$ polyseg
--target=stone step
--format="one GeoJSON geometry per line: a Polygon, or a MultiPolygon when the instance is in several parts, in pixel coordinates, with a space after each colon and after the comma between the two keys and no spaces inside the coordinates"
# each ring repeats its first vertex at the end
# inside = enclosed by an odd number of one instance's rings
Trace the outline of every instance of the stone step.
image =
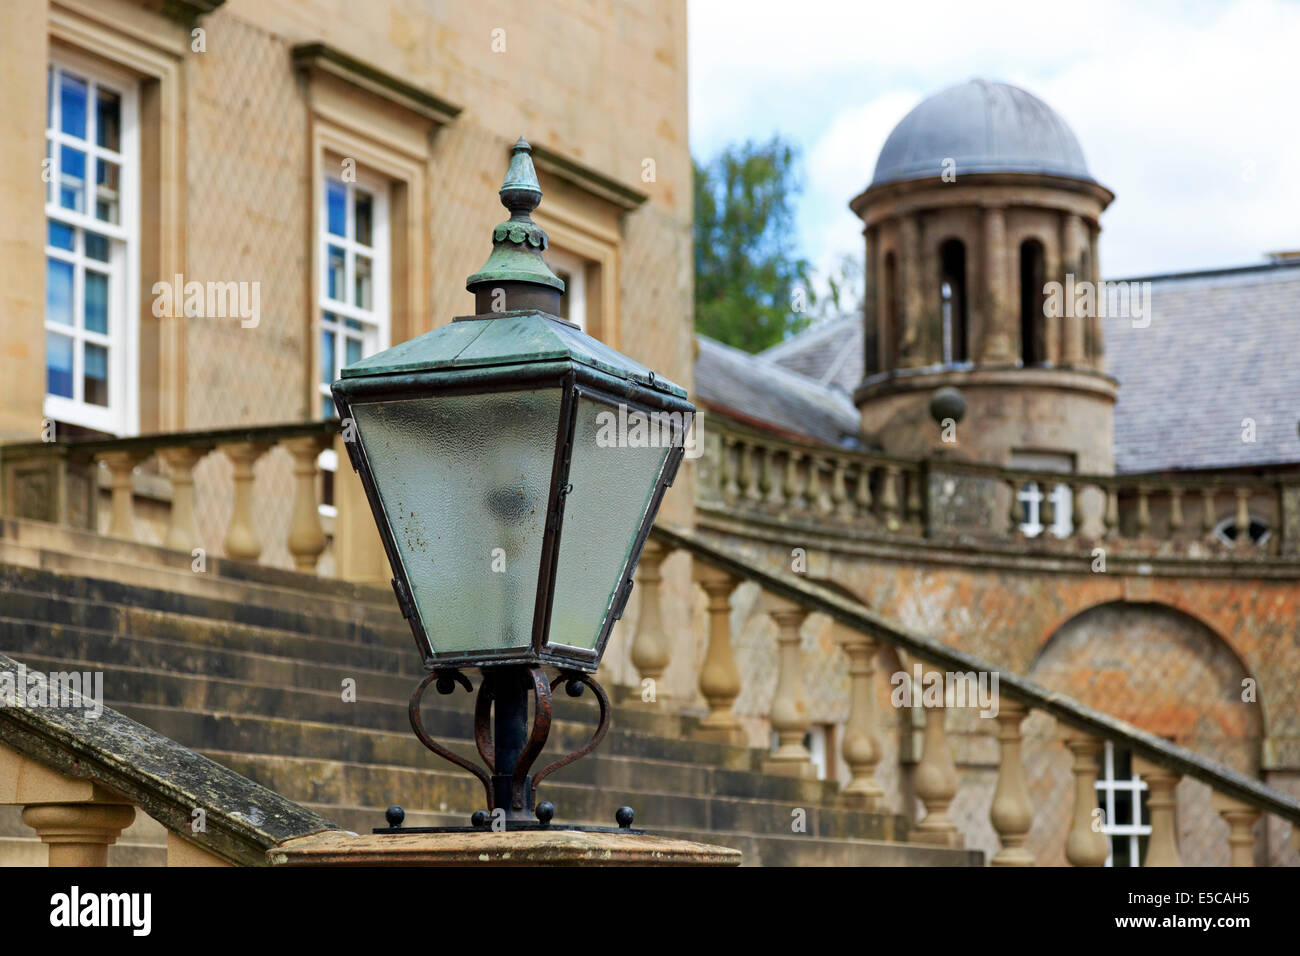
{"type": "Polygon", "coordinates": [[[18,547],[0,540],[0,590],[72,598],[94,603],[156,609],[198,617],[264,626],[329,637],[396,647],[401,634],[411,642],[410,631],[394,605],[390,608],[341,598],[329,598],[286,588],[269,588],[225,581],[220,588],[203,584],[204,576],[187,570],[165,573],[156,568],[136,568],[131,580],[117,580],[94,559],[62,556],[80,563],[75,567],[28,566],[11,561],[7,548],[18,547]]]}
{"type": "MultiPolygon", "coordinates": [[[[808,834],[830,839],[851,838],[884,841],[905,841],[910,827],[901,815],[711,794],[685,794],[659,791],[656,780],[639,781],[635,787],[604,787],[567,782],[560,773],[544,782],[538,793],[557,807],[556,822],[607,825],[617,807],[628,804],[636,810],[638,822],[647,828],[682,828],[715,832],[737,831],[764,835],[788,835],[796,810],[803,810],[808,834]]],[[[202,749],[203,754],[299,803],[380,808],[376,819],[382,819],[382,808],[394,803],[413,810],[469,814],[484,804],[483,785],[463,771],[389,766],[202,749]]]]}
{"type": "MultiPolygon", "coordinates": [[[[289,753],[321,759],[419,769],[446,769],[457,772],[423,747],[408,729],[397,731],[370,730],[281,718],[218,714],[196,714],[182,710],[123,704],[121,711],[186,746],[253,754],[289,753]]],[[[661,760],[609,752],[602,748],[557,772],[567,782],[634,790],[653,781],[655,788],[667,792],[787,800],[798,805],[834,805],[839,789],[826,782],[715,767],[704,763],[661,760]]],[[[468,740],[443,740],[454,752],[478,762],[476,751],[468,740]]],[[[551,741],[536,765],[539,769],[566,752],[551,741]]]]}
{"type": "Polygon", "coordinates": [[[134,636],[178,641],[203,649],[239,651],[407,674],[415,681],[423,674],[409,631],[391,639],[391,647],[278,628],[200,617],[178,612],[16,590],[0,592],[0,617],[23,623],[34,622],[60,628],[80,628],[114,636],[134,636]]]}
{"type": "Polygon", "coordinates": [[[149,568],[165,572],[179,569],[206,581],[251,585],[316,594],[329,599],[374,605],[385,610],[393,610],[393,594],[388,586],[359,584],[302,572],[231,559],[207,556],[203,575],[194,575],[192,552],[175,550],[34,520],[3,517],[0,521],[0,541],[25,549],[25,553],[42,552],[98,559],[103,566],[114,571],[130,568],[149,568]]]}
{"type": "MultiPolygon", "coordinates": [[[[109,665],[92,660],[24,654],[0,646],[1,650],[37,671],[102,671],[107,705],[126,713],[143,704],[207,714],[264,715],[293,714],[296,721],[410,733],[406,701],[371,697],[364,680],[358,680],[356,702],[345,702],[340,692],[263,685],[247,681],[109,665]]],[[[613,754],[671,761],[696,762],[745,771],[754,770],[763,757],[760,750],[642,732],[621,726],[617,712],[614,725],[600,747],[613,754]]],[[[458,706],[446,707],[447,698],[430,695],[422,712],[428,732],[444,742],[471,742],[470,694],[458,693],[458,706]]],[[[595,727],[591,709],[561,696],[557,700],[550,738],[565,753],[585,745],[595,727]]],[[[629,711],[629,718],[648,716],[629,711]]]]}
{"type": "MultiPolygon", "coordinates": [[[[181,631],[182,640],[162,640],[59,624],[36,623],[4,616],[0,618],[0,649],[35,668],[45,670],[68,669],[54,665],[74,661],[91,664],[91,669],[121,668],[130,671],[228,680],[261,688],[262,709],[253,712],[273,714],[273,697],[286,688],[320,691],[341,700],[344,679],[353,679],[359,695],[404,706],[424,673],[397,675],[386,669],[369,669],[352,664],[334,665],[308,659],[190,645],[188,623],[180,622],[171,632],[181,631]]],[[[655,712],[644,707],[614,707],[613,714],[618,727],[669,736],[681,736],[684,724],[681,715],[655,712]]],[[[460,689],[448,698],[429,690],[425,697],[426,710],[456,711],[458,724],[469,722],[474,698],[460,689]]],[[[572,713],[576,720],[594,725],[599,715],[590,692],[577,701],[560,692],[553,697],[556,713],[572,713]]],[[[223,705],[220,699],[208,697],[209,710],[244,710],[248,700],[238,707],[223,705]]],[[[0,596],[0,615],[13,610],[5,596],[0,596]]],[[[120,689],[109,689],[112,698],[133,700],[120,689]]]]}

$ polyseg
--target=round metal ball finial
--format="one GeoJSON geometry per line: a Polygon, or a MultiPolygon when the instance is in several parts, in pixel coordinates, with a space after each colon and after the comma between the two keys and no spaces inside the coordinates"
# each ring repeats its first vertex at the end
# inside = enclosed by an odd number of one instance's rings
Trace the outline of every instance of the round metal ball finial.
{"type": "Polygon", "coordinates": [[[490,818],[487,811],[481,809],[474,812],[471,816],[471,825],[476,828],[483,828],[487,826],[490,818]]]}
{"type": "Polygon", "coordinates": [[[955,422],[961,422],[966,412],[967,406],[963,395],[956,387],[946,386],[935,391],[929,405],[929,411],[932,418],[937,424],[942,425],[946,420],[950,419],[955,422]]]}
{"type": "Polygon", "coordinates": [[[539,822],[543,825],[548,825],[553,818],[555,813],[555,808],[552,802],[544,801],[535,806],[535,814],[539,822]]]}
{"type": "Polygon", "coordinates": [[[622,806],[616,810],[615,818],[620,828],[625,829],[631,828],[634,818],[634,809],[628,806],[622,806]]]}
{"type": "Polygon", "coordinates": [[[405,813],[403,808],[397,805],[393,805],[388,807],[385,813],[385,817],[390,827],[397,828],[401,826],[405,817],[405,813]]]}

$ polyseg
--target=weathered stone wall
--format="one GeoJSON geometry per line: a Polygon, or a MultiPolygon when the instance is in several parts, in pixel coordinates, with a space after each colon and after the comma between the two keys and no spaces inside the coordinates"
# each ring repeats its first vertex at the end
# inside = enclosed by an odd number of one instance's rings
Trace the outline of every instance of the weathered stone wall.
{"type": "MultiPolygon", "coordinates": [[[[1262,580],[1249,574],[1183,575],[1062,573],[1024,561],[1020,567],[953,561],[936,548],[926,562],[901,553],[877,557],[808,550],[808,575],[837,583],[889,620],[1043,684],[1292,794],[1300,791],[1300,617],[1294,580],[1262,580]],[[1243,699],[1243,680],[1253,680],[1256,700],[1243,699]]],[[[1035,712],[1024,722],[1024,754],[1036,816],[1028,844],[1043,864],[1061,864],[1072,804],[1071,761],[1054,718],[1035,712]]],[[[973,710],[953,710],[948,711],[949,737],[963,782],[951,811],[971,847],[995,853],[998,841],[987,818],[997,773],[996,726],[973,710]]],[[[764,741],[775,663],[769,623],[733,614],[733,638],[746,688],[735,710],[745,716],[755,745],[764,741]]],[[[1185,864],[1220,865],[1227,862],[1226,826],[1210,806],[1210,788],[1188,778],[1179,786],[1177,820],[1185,864]]],[[[841,651],[817,640],[818,617],[805,624],[804,661],[806,690],[814,722],[843,720],[845,665],[841,651]]],[[[890,707],[888,677],[898,666],[877,658],[877,704],[881,739],[895,747],[877,774],[893,807],[907,811],[908,762],[896,766],[900,728],[920,717],[890,707]]],[[[764,564],[788,569],[796,531],[788,545],[727,536],[726,545],[764,564]]],[[[1269,838],[1256,846],[1260,864],[1300,863],[1282,821],[1269,821],[1269,838]]],[[[732,601],[740,609],[749,603],[742,589],[732,601]]]]}

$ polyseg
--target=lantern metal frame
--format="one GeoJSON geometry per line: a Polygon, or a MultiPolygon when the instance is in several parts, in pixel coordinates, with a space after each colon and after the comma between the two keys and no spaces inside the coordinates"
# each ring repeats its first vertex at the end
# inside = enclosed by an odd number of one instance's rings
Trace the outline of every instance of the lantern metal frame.
{"type": "MultiPolygon", "coordinates": [[[[674,480],[684,454],[685,436],[695,412],[694,405],[673,393],[622,379],[571,360],[549,360],[448,371],[436,370],[340,379],[331,387],[342,421],[352,420],[354,432],[344,443],[352,465],[361,480],[394,575],[392,584],[403,617],[407,620],[427,670],[512,664],[548,664],[565,670],[596,671],[615,623],[621,617],[633,585],[633,574],[663,498],[674,480]],[[355,405],[464,395],[532,391],[550,388],[561,389],[561,397],[529,646],[437,652],[414,599],[411,584],[352,412],[355,405]],[[566,501],[571,491],[569,471],[573,456],[578,402],[584,399],[649,414],[681,414],[682,432],[673,427],[673,437],[629,553],[629,559],[613,591],[593,649],[582,648],[551,640],[550,627],[566,501]]],[[[570,325],[563,320],[537,311],[538,318],[570,325]]],[[[499,321],[500,317],[473,316],[464,319],[499,321]]]]}

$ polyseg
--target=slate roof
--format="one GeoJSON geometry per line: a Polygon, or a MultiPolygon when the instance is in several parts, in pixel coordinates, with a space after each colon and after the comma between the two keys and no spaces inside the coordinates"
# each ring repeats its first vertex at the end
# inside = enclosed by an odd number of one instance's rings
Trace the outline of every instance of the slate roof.
{"type": "Polygon", "coordinates": [[[1247,467],[1300,462],[1300,283],[1300,262],[1197,273],[1144,277],[1121,281],[1150,281],[1153,305],[1150,327],[1134,328],[1132,319],[1110,318],[1106,323],[1107,370],[1121,382],[1115,413],[1116,468],[1120,472],[1247,467]],[[1243,419],[1255,420],[1256,442],[1242,441],[1243,419]]]}
{"type": "Polygon", "coordinates": [[[762,357],[823,384],[837,386],[850,394],[863,379],[863,360],[862,313],[854,312],[839,317],[822,320],[800,334],[759,353],[762,357]]]}
{"type": "Polygon", "coordinates": [[[701,335],[697,337],[699,347],[695,371],[696,397],[707,405],[748,423],[838,446],[859,447],[860,417],[847,392],[821,384],[785,368],[760,355],[753,355],[701,335]]]}
{"type": "MultiPolygon", "coordinates": [[[[1121,382],[1115,413],[1116,470],[1121,473],[1253,467],[1300,463],[1300,263],[1287,262],[1235,269],[1144,277],[1114,281],[1151,281],[1153,313],[1150,327],[1134,329],[1132,319],[1106,319],[1107,370],[1121,382]],[[1242,420],[1255,420],[1256,442],[1242,442],[1242,420]]],[[[826,321],[760,354],[764,359],[850,393],[862,378],[862,327],[858,315],[826,321]]]]}

